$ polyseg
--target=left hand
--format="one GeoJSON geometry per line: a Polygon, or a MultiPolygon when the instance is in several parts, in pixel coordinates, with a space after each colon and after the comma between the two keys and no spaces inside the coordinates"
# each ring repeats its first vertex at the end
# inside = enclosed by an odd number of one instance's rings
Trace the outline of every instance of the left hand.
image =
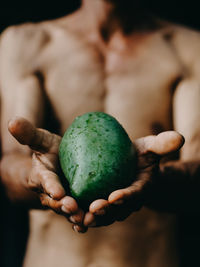
{"type": "Polygon", "coordinates": [[[177,151],[181,148],[184,143],[184,138],[178,133],[174,131],[166,131],[168,132],[163,132],[156,136],[149,136],[142,138],[137,139],[134,143],[137,153],[138,160],[137,165],[137,177],[133,178],[133,182],[128,188],[120,189],[115,191],[110,194],[107,200],[103,199],[98,199],[91,203],[89,208],[89,212],[85,215],[84,222],[85,227],[94,227],[110,225],[116,221],[122,221],[126,219],[132,212],[137,211],[144,205],[148,197],[148,193],[153,183],[154,179],[157,175],[159,170],[159,163],[161,158],[169,154],[177,151]]]}
{"type": "MultiPolygon", "coordinates": [[[[44,209],[50,209],[68,219],[69,222],[73,224],[73,229],[78,232],[85,232],[88,230],[83,225],[84,212],[78,205],[75,199],[70,196],[68,190],[65,177],[63,183],[62,174],[59,165],[58,154],[61,137],[46,130],[34,127],[28,120],[20,117],[15,117],[9,123],[9,131],[21,145],[28,145],[32,152],[32,165],[26,175],[24,175],[22,182],[20,186],[25,188],[29,195],[34,191],[36,198],[36,203],[40,202],[39,208],[44,209]]],[[[19,165],[25,168],[26,166],[26,160],[23,165],[19,165]]],[[[23,161],[23,157],[21,157],[23,161]]]]}

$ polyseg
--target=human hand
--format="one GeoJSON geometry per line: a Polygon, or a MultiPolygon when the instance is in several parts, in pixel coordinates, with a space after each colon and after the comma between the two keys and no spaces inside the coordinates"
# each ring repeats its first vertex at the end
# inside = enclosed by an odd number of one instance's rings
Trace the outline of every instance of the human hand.
{"type": "Polygon", "coordinates": [[[104,226],[109,225],[117,221],[122,221],[128,217],[132,212],[137,211],[144,205],[148,197],[148,193],[151,189],[154,179],[157,175],[159,170],[159,163],[163,156],[165,156],[180,149],[184,143],[184,139],[181,135],[176,132],[172,131],[167,131],[160,134],[156,136],[149,136],[135,140],[134,145],[136,149],[137,153],[138,162],[137,163],[137,177],[133,178],[133,183],[129,187],[122,189],[117,190],[113,192],[109,195],[108,200],[102,199],[98,199],[91,203],[89,208],[89,212],[85,215],[84,222],[84,226],[89,227],[104,226]]]}
{"type": "Polygon", "coordinates": [[[78,232],[85,232],[88,228],[83,226],[84,212],[78,206],[77,202],[72,197],[68,196],[66,191],[63,186],[59,178],[58,174],[61,174],[59,167],[58,158],[58,153],[61,137],[55,134],[53,134],[43,129],[35,128],[30,122],[23,118],[17,117],[9,122],[8,128],[10,132],[16,139],[19,143],[24,145],[28,145],[33,152],[32,159],[32,167],[29,176],[27,177],[26,184],[27,189],[32,191],[37,192],[42,207],[51,209],[57,213],[65,216],[73,225],[73,229],[78,232]]]}

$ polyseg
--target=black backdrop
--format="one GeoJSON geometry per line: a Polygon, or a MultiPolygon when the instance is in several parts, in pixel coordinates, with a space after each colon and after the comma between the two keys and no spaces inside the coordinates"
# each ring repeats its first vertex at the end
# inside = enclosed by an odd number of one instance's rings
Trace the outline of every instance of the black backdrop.
{"type": "Polygon", "coordinates": [[[17,1],[15,2],[7,1],[0,6],[0,31],[1,31],[6,27],[10,25],[17,24],[25,22],[33,21],[35,22],[48,19],[52,19],[58,17],[63,16],[79,7],[81,1],[77,0],[69,0],[64,3],[61,4],[61,1],[49,1],[47,4],[45,1],[38,4],[38,2],[34,1],[28,1],[24,3],[24,1],[17,1]]]}
{"type": "MultiPolygon", "coordinates": [[[[22,23],[28,21],[39,21],[47,19],[52,19],[57,17],[62,16],[76,9],[80,4],[80,0],[69,0],[62,3],[59,1],[48,1],[48,4],[46,1],[42,1],[42,5],[35,1],[28,1],[24,3],[24,1],[8,1],[1,3],[0,8],[0,32],[9,25],[22,23]]],[[[153,13],[160,17],[180,23],[195,28],[200,29],[200,18],[198,4],[198,0],[192,0],[188,1],[184,0],[170,0],[166,1],[158,0],[135,0],[139,1],[153,13]]],[[[124,5],[125,5],[128,0],[124,0],[124,5]]]]}

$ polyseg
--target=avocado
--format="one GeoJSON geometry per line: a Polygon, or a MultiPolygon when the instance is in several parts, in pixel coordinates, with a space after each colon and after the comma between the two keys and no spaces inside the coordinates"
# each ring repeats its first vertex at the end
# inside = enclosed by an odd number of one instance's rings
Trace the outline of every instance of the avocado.
{"type": "Polygon", "coordinates": [[[62,138],[59,149],[59,157],[62,170],[69,183],[71,194],[83,209],[87,210],[90,203],[96,199],[102,198],[106,199],[112,191],[125,187],[131,184],[135,176],[136,164],[136,151],[128,135],[124,129],[114,117],[102,112],[90,112],[77,117],[69,127],[62,138]]]}

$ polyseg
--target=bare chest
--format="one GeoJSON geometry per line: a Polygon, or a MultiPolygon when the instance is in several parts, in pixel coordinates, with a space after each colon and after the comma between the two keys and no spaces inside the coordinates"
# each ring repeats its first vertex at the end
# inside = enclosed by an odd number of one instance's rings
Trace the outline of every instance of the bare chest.
{"type": "MultiPolygon", "coordinates": [[[[52,108],[61,124],[61,134],[76,116],[91,111],[103,111],[115,116],[125,128],[132,139],[150,134],[155,130],[165,130],[171,128],[172,92],[174,85],[182,75],[182,68],[172,49],[159,35],[155,35],[146,42],[136,46],[131,42],[126,49],[122,49],[118,46],[112,46],[103,55],[97,46],[69,37],[65,41],[52,44],[43,56],[41,65],[44,76],[44,87],[52,108]]],[[[173,239],[171,232],[173,221],[170,216],[160,215],[143,210],[122,223],[115,224],[108,228],[90,230],[88,235],[80,238],[72,236],[71,228],[66,224],[66,220],[54,216],[47,220],[50,228],[46,227],[46,236],[43,232],[44,242],[55,245],[51,250],[51,255],[46,254],[51,266],[53,266],[58,252],[57,248],[62,241],[59,258],[63,263],[66,259],[74,266],[150,266],[177,266],[174,262],[175,248],[170,244],[173,239]],[[74,241],[69,243],[68,239],[74,241]]],[[[44,246],[38,250],[44,256],[43,249],[48,246],[44,246]]],[[[38,259],[44,259],[41,255],[38,259]]],[[[42,232],[44,227],[40,226],[42,232]]]]}
{"type": "Polygon", "coordinates": [[[101,52],[98,47],[92,44],[74,39],[68,40],[67,48],[61,43],[54,44],[50,47],[48,53],[52,55],[47,60],[44,65],[45,79],[45,88],[52,107],[55,112],[57,117],[61,124],[61,133],[65,130],[75,117],[89,111],[104,111],[116,117],[125,128],[132,139],[155,132],[171,128],[172,90],[175,83],[182,76],[182,69],[171,47],[159,36],[156,35],[137,46],[130,42],[125,49],[115,44],[109,47],[104,55],[101,52]]]}

